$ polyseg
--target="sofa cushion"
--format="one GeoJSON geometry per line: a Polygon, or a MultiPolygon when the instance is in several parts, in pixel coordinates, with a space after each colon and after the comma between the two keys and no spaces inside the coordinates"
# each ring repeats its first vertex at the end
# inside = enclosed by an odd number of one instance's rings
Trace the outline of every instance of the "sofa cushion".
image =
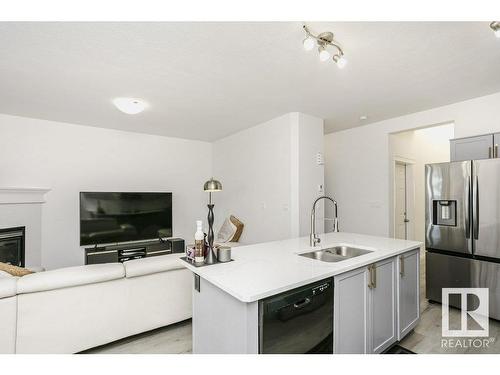
{"type": "Polygon", "coordinates": [[[0,270],[0,278],[4,278],[8,277],[9,278],[13,277],[12,275],[4,271],[0,270]]]}
{"type": "Polygon", "coordinates": [[[17,279],[16,277],[8,276],[0,276],[0,299],[15,296],[17,293],[17,279]]]}
{"type": "Polygon", "coordinates": [[[129,278],[151,274],[185,268],[178,259],[184,255],[184,253],[174,253],[176,254],[171,254],[132,260],[124,262],[126,278],[129,278]]]}
{"type": "Polygon", "coordinates": [[[108,281],[123,278],[125,275],[123,264],[119,263],[112,263],[108,264],[101,264],[81,266],[63,268],[27,275],[19,279],[17,283],[17,294],[38,292],[90,284],[108,281]]]}

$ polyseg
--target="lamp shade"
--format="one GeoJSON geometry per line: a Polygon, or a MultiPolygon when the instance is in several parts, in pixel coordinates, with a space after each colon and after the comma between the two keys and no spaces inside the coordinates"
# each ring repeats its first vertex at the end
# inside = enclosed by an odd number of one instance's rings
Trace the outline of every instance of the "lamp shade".
{"type": "Polygon", "coordinates": [[[222,190],[222,186],[221,182],[212,178],[211,179],[204,183],[204,191],[207,192],[213,192],[220,191],[222,190]]]}

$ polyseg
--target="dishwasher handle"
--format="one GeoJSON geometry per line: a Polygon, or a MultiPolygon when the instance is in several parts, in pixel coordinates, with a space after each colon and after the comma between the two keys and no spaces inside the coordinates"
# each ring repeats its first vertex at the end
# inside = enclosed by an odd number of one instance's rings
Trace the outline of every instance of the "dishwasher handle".
{"type": "Polygon", "coordinates": [[[293,306],[296,309],[301,309],[310,304],[312,300],[312,299],[308,297],[307,297],[303,299],[294,303],[293,306]]]}

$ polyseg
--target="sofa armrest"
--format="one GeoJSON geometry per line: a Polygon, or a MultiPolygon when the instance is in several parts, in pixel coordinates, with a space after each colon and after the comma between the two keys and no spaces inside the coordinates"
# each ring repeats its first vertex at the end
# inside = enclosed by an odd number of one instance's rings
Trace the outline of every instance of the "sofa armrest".
{"type": "Polygon", "coordinates": [[[13,277],[1,276],[0,279],[0,299],[15,296],[17,293],[17,277],[13,277]]]}

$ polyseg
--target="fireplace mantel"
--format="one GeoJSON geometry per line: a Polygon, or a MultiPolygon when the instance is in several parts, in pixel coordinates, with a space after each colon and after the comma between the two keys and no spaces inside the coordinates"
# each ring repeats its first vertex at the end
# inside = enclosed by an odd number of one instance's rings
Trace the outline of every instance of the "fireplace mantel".
{"type": "Polygon", "coordinates": [[[5,204],[24,204],[45,203],[45,194],[51,189],[41,188],[0,188],[0,205],[5,204]]]}

